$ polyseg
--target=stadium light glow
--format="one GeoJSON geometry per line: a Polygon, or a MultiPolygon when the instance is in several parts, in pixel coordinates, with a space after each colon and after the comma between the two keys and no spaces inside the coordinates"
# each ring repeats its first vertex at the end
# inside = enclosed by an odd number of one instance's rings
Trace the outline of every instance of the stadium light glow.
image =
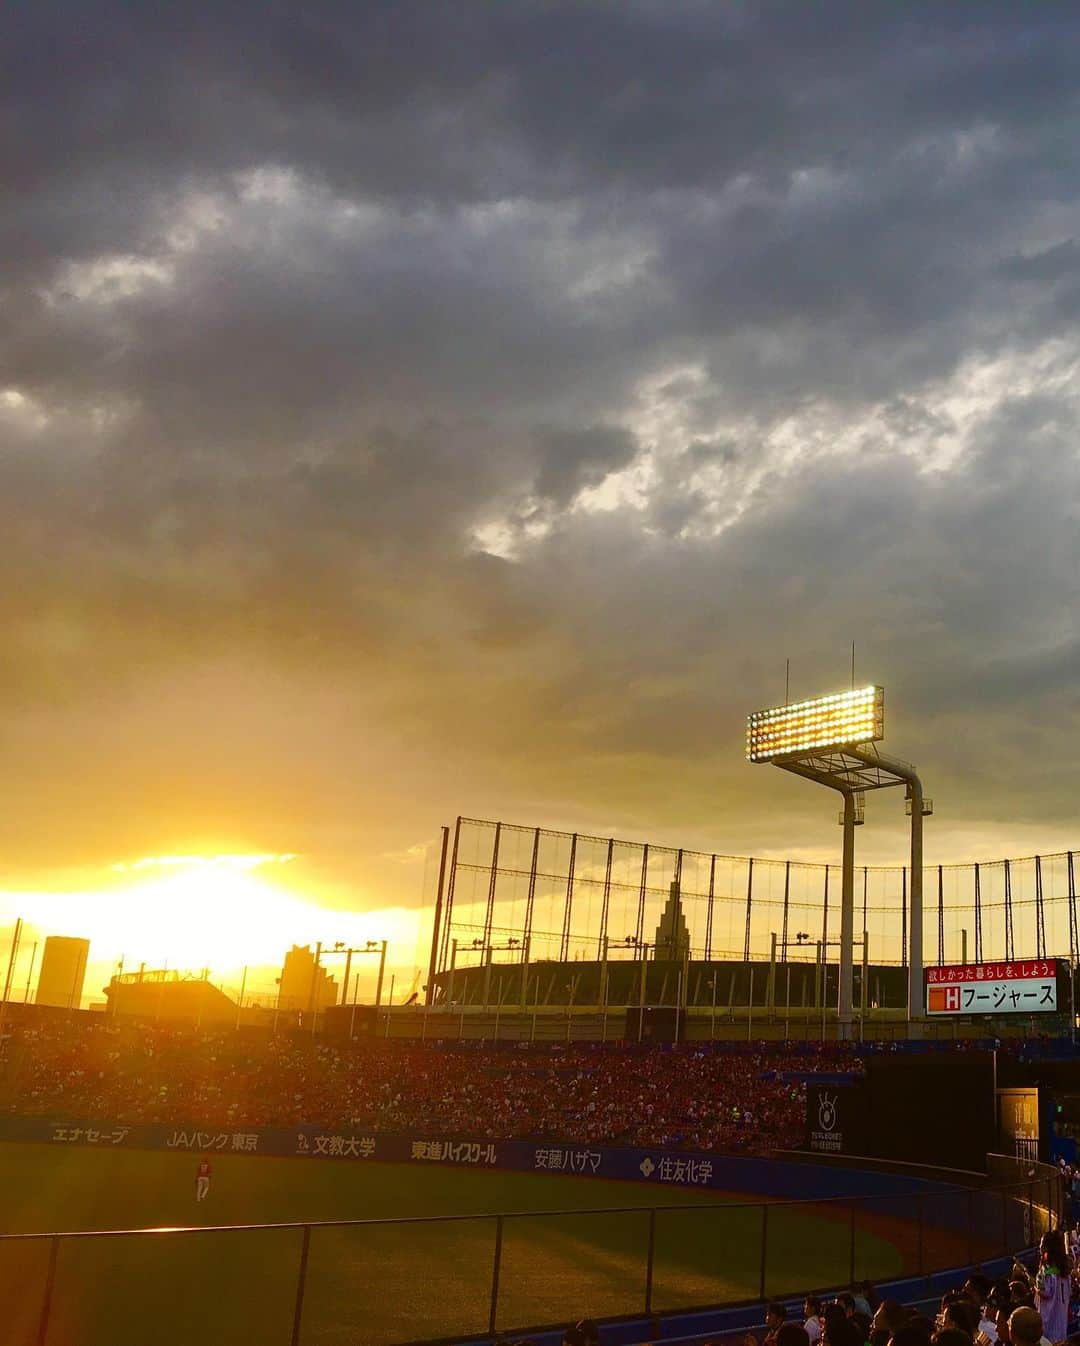
{"type": "Polygon", "coordinates": [[[750,715],[747,723],[746,758],[752,763],[768,762],[799,754],[877,741],[884,737],[884,694],[882,686],[870,686],[760,711],[750,715]]]}

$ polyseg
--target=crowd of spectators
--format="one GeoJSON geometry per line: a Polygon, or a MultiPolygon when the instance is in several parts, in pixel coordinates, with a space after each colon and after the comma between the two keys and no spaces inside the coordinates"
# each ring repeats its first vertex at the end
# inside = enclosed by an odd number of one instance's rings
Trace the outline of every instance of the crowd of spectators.
{"type": "MultiPolygon", "coordinates": [[[[907,1306],[895,1299],[881,1298],[872,1284],[865,1282],[828,1300],[808,1294],[797,1312],[780,1301],[765,1304],[764,1331],[743,1335],[740,1346],[1080,1346],[1080,1333],[1076,1333],[1080,1291],[1076,1260],[1080,1236],[1054,1229],[1043,1237],[1034,1274],[1018,1259],[1008,1273],[992,1279],[976,1271],[943,1295],[936,1313],[928,1305],[907,1306]]],[[[562,1346],[603,1346],[603,1333],[595,1322],[586,1318],[565,1330],[562,1346]]],[[[706,1342],[704,1346],[732,1346],[737,1338],[727,1337],[706,1342]]],[[[504,1346],[533,1346],[524,1339],[504,1346]]]]}
{"type": "Polygon", "coordinates": [[[198,1031],[168,1026],[76,1022],[58,1018],[14,1027],[0,1046],[0,1106],[10,1114],[235,1128],[286,1127],[304,1123],[388,1132],[416,1129],[497,1139],[534,1138],[759,1153],[797,1144],[802,1137],[807,1074],[861,1071],[858,1057],[787,1052],[775,1045],[731,1053],[686,1044],[671,1050],[576,1045],[529,1050],[455,1049],[430,1043],[370,1040],[334,1045],[300,1033],[272,1035],[198,1031]]]}

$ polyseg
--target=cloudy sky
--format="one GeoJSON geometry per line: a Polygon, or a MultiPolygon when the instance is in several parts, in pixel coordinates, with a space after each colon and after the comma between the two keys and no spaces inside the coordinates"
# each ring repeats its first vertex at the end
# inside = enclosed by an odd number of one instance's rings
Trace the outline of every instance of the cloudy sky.
{"type": "MultiPolygon", "coordinates": [[[[308,888],[341,908],[416,901],[425,844],[458,813],[757,854],[829,855],[839,846],[834,797],[741,758],[745,712],[783,698],[786,657],[796,695],[844,687],[854,639],[860,679],[886,685],[888,748],[919,763],[936,806],[927,859],[983,858],[1076,844],[1080,292],[1077,15],[1068,5],[605,2],[217,4],[201,14],[157,5],[30,3],[8,9],[0,113],[5,171],[0,220],[0,851],[7,890],[45,888],[134,857],[223,851],[296,855],[308,888]]],[[[873,800],[859,843],[871,861],[903,854],[900,801],[873,800]]]]}

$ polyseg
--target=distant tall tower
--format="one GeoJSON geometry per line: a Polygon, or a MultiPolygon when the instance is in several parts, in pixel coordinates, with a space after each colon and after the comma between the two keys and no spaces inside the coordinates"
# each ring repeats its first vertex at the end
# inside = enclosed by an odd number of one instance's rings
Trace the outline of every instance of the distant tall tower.
{"type": "Polygon", "coordinates": [[[82,938],[49,935],[45,940],[36,993],[36,1004],[77,1010],[81,1003],[90,941],[82,938]]]}
{"type": "Polygon", "coordinates": [[[678,882],[671,882],[668,900],[662,913],[654,936],[654,957],[659,960],[680,961],[688,956],[690,948],[690,939],[688,927],[682,910],[680,889],[678,882]]]}

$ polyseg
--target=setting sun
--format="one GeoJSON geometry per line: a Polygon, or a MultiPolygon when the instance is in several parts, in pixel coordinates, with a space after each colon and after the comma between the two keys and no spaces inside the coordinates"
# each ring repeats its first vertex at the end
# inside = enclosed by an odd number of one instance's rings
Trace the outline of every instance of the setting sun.
{"type": "MultiPolygon", "coordinates": [[[[87,998],[94,1001],[122,958],[125,972],[163,967],[196,972],[206,967],[213,979],[237,983],[247,967],[249,994],[272,995],[277,968],[290,945],[322,942],[328,951],[335,942],[360,943],[370,939],[387,939],[393,961],[411,966],[416,938],[416,913],[397,906],[355,913],[325,905],[308,892],[294,854],[159,855],[115,864],[95,883],[59,892],[0,892],[0,914],[9,921],[20,915],[25,920],[19,966],[28,977],[32,943],[49,934],[78,934],[91,940],[87,998]]],[[[21,986],[18,967],[12,985],[21,986]]],[[[365,978],[370,970],[364,965],[357,968],[365,978]]],[[[340,974],[331,960],[328,971],[340,974]]]]}

